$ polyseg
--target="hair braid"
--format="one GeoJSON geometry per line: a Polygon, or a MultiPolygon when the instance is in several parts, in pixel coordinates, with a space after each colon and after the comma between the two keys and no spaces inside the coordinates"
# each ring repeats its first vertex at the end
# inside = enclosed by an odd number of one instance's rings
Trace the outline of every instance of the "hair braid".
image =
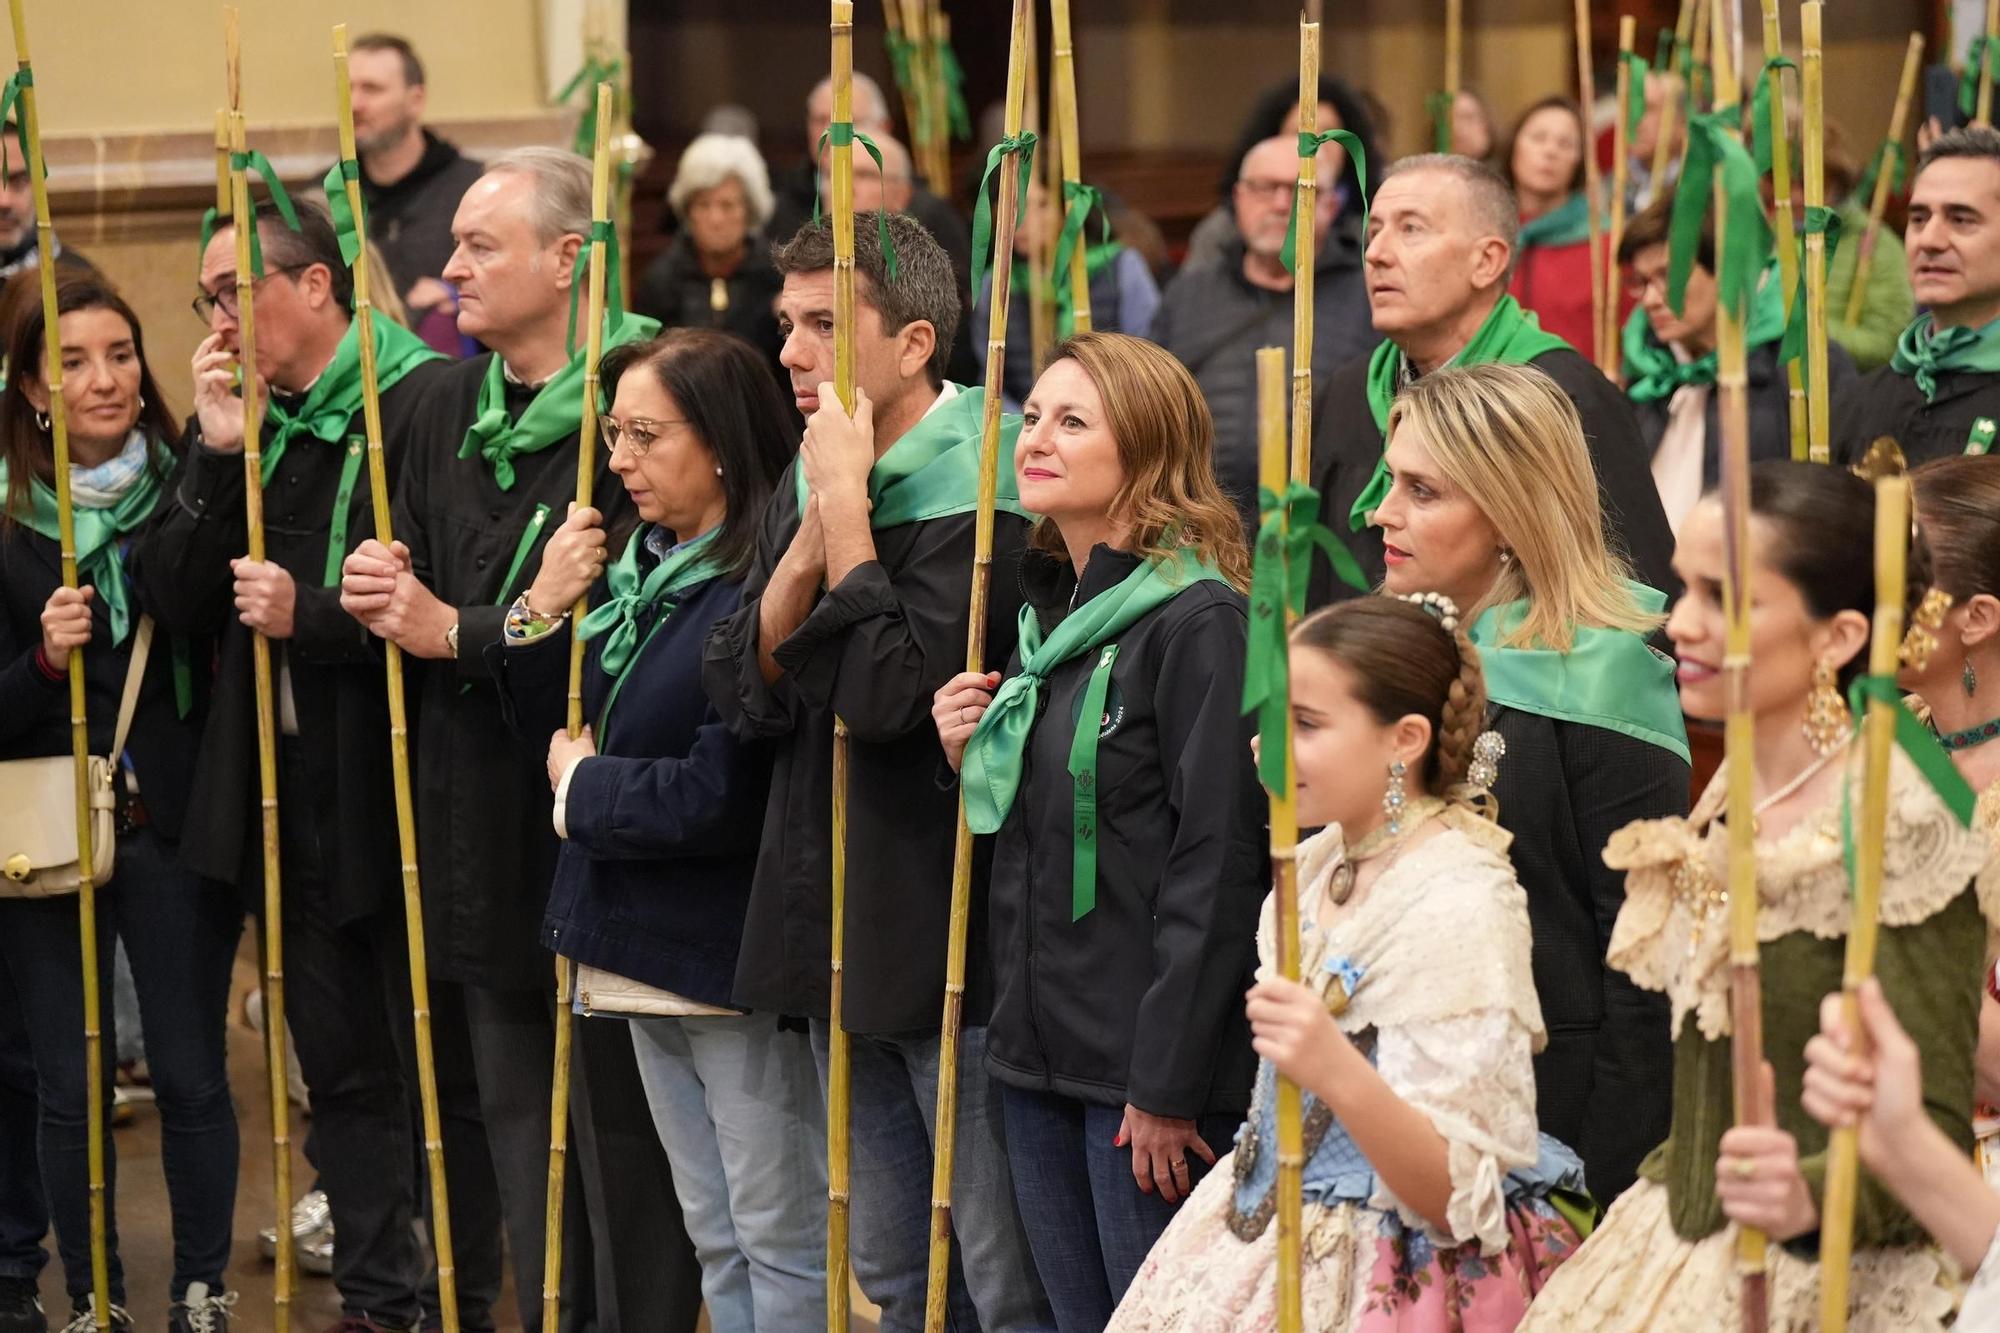
{"type": "Polygon", "coordinates": [[[1482,669],[1477,651],[1462,628],[1453,631],[1451,635],[1458,653],[1458,673],[1451,683],[1441,713],[1439,730],[1434,742],[1438,777],[1437,789],[1441,794],[1464,782],[1474,758],[1474,747],[1484,728],[1487,702],[1482,669]]]}

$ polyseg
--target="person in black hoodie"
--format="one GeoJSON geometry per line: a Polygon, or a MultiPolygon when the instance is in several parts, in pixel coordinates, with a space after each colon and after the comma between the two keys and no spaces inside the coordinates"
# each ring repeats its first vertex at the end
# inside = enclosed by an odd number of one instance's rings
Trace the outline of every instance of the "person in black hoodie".
{"type": "Polygon", "coordinates": [[[987,1066],[1001,1083],[1017,1202],[1060,1330],[1100,1331],[1194,1180],[1223,1152],[1249,1104],[1255,1066],[1240,998],[1255,974],[1257,917],[1266,885],[1263,803],[1242,708],[1248,566],[1234,511],[1213,480],[1209,413],[1192,376],[1161,347],[1126,335],[1087,332],[1061,343],[1026,404],[1014,458],[1023,506],[1040,517],[1021,563],[1020,643],[1006,675],[961,673],[937,691],[932,715],[948,758],[959,771],[972,828],[996,835],[989,907],[996,996],[987,1041],[987,1066]]]}
{"type": "MultiPolygon", "coordinates": [[[[178,853],[207,696],[206,641],[153,637],[123,752],[112,753],[122,694],[151,606],[125,573],[129,543],[159,507],[178,467],[174,424],[145,360],[140,324],[128,305],[94,274],[59,268],[57,302],[80,589],[62,588],[39,275],[31,271],[10,284],[0,322],[8,329],[6,390],[0,397],[0,760],[71,754],[69,660],[82,651],[91,754],[110,758],[118,770],[116,859],[96,898],[105,1122],[108,1126],[115,1041],[111,989],[113,939],[123,940],[137,986],[161,1123],[161,1148],[173,1213],[172,1328],[229,1314],[226,1289],[239,1138],[225,1064],[224,1034],[231,969],[244,915],[231,890],[183,866],[178,853]]],[[[44,1328],[35,1300],[41,1236],[52,1213],[68,1294],[87,1319],[91,1298],[86,1065],[77,896],[15,897],[0,890],[0,990],[19,1030],[0,1055],[0,1238],[0,1328],[44,1328]]],[[[111,1300],[97,1327],[128,1328],[115,1224],[115,1150],[107,1137],[105,1149],[111,1300]]]]}

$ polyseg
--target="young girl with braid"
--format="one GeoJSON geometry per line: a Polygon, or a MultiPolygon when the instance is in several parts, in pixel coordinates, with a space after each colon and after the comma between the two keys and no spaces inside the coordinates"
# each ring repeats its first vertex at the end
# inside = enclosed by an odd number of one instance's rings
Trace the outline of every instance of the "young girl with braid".
{"type": "Polygon", "coordinates": [[[1479,659],[1447,597],[1348,601],[1310,617],[1295,629],[1289,654],[1299,823],[1324,828],[1299,847],[1303,984],[1277,977],[1273,903],[1266,899],[1258,943],[1263,966],[1247,1007],[1260,1064],[1253,1107],[1232,1154],[1201,1182],[1147,1260],[1109,1327],[1116,1333],[1270,1330],[1275,1322],[1275,1077],[1282,1072],[1305,1091],[1304,1326],[1316,1330],[1512,1330],[1545,1276],[1577,1247],[1582,1165],[1566,1147],[1538,1133],[1533,1058],[1546,1039],[1531,969],[1527,900],[1506,854],[1509,837],[1491,818],[1497,738],[1483,734],[1487,700],[1479,659]]]}

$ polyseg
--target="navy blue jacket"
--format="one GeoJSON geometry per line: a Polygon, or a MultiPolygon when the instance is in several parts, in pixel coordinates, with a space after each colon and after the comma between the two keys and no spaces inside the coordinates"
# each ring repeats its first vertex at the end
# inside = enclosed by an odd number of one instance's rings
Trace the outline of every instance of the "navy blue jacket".
{"type": "MultiPolygon", "coordinates": [[[[568,788],[563,842],[542,927],[542,944],[566,957],[711,1005],[730,1005],[743,922],[756,861],[769,776],[769,751],[731,736],[701,687],[702,650],[713,626],[739,609],[741,581],[717,578],[687,590],[670,619],[648,639],[651,622],[640,623],[643,646],[631,665],[607,727],[595,731],[600,754],[578,765],[568,788]]],[[[569,636],[566,627],[517,648],[495,643],[484,649],[510,723],[530,745],[543,745],[564,722],[569,636]]],[[[596,727],[612,682],[599,663],[601,641],[590,643],[584,687],[585,717],[596,727]]]]}

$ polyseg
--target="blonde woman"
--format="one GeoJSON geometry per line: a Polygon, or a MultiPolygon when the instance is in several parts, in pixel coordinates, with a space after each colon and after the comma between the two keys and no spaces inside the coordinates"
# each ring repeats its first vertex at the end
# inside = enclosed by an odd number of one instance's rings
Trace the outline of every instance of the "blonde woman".
{"type": "Polygon", "coordinates": [[[1605,1205],[1631,1184],[1640,1159],[1666,1135],[1672,1063],[1665,1006],[1603,962],[1624,884],[1598,857],[1611,833],[1635,819],[1685,814],[1691,771],[1671,663],[1645,642],[1662,621],[1663,595],[1633,581],[1624,559],[1606,547],[1596,481],[1576,408],[1554,381],[1534,367],[1488,364],[1433,372],[1405,387],[1391,408],[1386,456],[1392,488],[1369,519],[1381,530],[1386,563],[1384,590],[1396,594],[1439,592],[1461,606],[1483,661],[1493,727],[1507,746],[1495,790],[1534,931],[1534,981],[1547,1018],[1549,1045],[1536,1059],[1540,1127],[1582,1156],[1591,1192],[1605,1205]]]}

